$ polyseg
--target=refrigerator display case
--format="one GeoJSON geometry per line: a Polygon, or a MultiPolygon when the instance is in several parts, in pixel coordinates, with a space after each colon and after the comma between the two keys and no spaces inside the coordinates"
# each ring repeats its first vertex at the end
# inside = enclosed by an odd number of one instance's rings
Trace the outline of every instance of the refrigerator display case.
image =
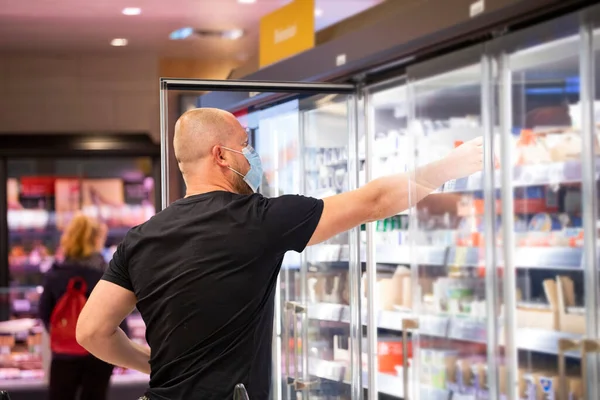
{"type": "MultiPolygon", "coordinates": [[[[42,390],[46,388],[49,376],[51,356],[49,337],[41,321],[37,317],[38,300],[41,294],[41,288],[14,287],[0,290],[2,297],[8,299],[13,309],[19,311],[12,313],[10,319],[0,322],[0,389],[14,391],[42,390]]],[[[148,384],[148,375],[121,368],[114,368],[112,382],[119,384],[148,384]]],[[[138,312],[135,312],[127,318],[130,338],[139,344],[146,345],[145,334],[145,326],[138,312]]]]}
{"type": "MultiPolygon", "coordinates": [[[[29,139],[25,136],[7,135],[0,138],[0,177],[6,186],[0,190],[0,201],[6,206],[1,208],[0,229],[7,234],[0,235],[0,247],[2,287],[0,287],[0,337],[3,341],[0,352],[0,389],[16,392],[20,396],[33,396],[41,399],[46,388],[51,357],[47,333],[38,317],[38,302],[43,291],[44,275],[54,264],[62,261],[60,239],[65,226],[76,213],[81,212],[107,224],[107,238],[102,254],[108,264],[117,246],[130,228],[143,222],[155,214],[155,199],[160,189],[154,187],[157,182],[159,146],[150,143],[146,136],[131,135],[128,139],[114,138],[110,135],[75,139],[68,135],[29,139]]],[[[148,376],[115,367],[113,380],[119,387],[115,389],[117,394],[126,386],[139,391],[148,383],[148,376]]],[[[127,318],[130,338],[141,344],[145,344],[145,327],[139,313],[135,312],[127,318]]]]}
{"type": "Polygon", "coordinates": [[[61,261],[60,238],[63,230],[75,214],[81,212],[107,224],[108,232],[104,255],[107,262],[112,258],[112,254],[129,229],[144,222],[155,214],[154,197],[154,179],[152,175],[152,161],[150,157],[134,158],[108,158],[98,161],[73,158],[52,159],[12,158],[7,160],[7,200],[8,208],[7,215],[9,252],[8,257],[11,286],[37,286],[42,284],[44,274],[53,264],[61,261]]]}
{"type": "MultiPolygon", "coordinates": [[[[238,81],[162,80],[162,93],[175,89],[254,93],[224,104],[229,111],[245,110],[245,121],[254,120],[253,141],[265,165],[267,186],[261,189],[265,197],[291,193],[322,197],[353,189],[379,177],[396,173],[408,173],[410,206],[406,212],[367,224],[299,254],[286,255],[279,282],[274,341],[273,398],[358,399],[396,398],[411,399],[561,399],[596,400],[600,394],[600,284],[598,250],[599,93],[600,9],[596,6],[400,69],[394,78],[365,84],[336,84],[238,81]],[[484,137],[484,171],[444,184],[421,202],[414,201],[418,167],[446,156],[457,146],[476,137],[484,137]]],[[[163,165],[172,157],[166,132],[175,122],[163,116],[163,165]]],[[[172,201],[167,193],[163,193],[163,207],[172,201]]]]}

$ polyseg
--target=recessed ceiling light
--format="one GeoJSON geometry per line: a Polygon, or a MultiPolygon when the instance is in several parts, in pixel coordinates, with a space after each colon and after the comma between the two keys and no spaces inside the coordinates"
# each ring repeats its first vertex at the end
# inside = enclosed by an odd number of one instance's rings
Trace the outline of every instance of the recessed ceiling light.
{"type": "Polygon", "coordinates": [[[139,15],[141,14],[141,8],[137,7],[127,7],[122,10],[122,14],[130,16],[139,15]]]}
{"type": "Polygon", "coordinates": [[[128,40],[124,38],[116,38],[111,41],[111,45],[117,47],[127,46],[128,42],[128,40]]]}
{"type": "Polygon", "coordinates": [[[316,18],[317,17],[321,17],[323,14],[323,10],[319,8],[316,8],[314,12],[316,18]]]}
{"type": "Polygon", "coordinates": [[[223,31],[222,35],[224,38],[232,40],[236,40],[240,38],[244,35],[244,31],[240,29],[232,29],[234,30],[224,31],[223,31]]]}
{"type": "Polygon", "coordinates": [[[170,35],[170,39],[173,40],[182,40],[187,38],[194,34],[194,29],[191,27],[185,27],[172,32],[170,35]]]}
{"type": "Polygon", "coordinates": [[[245,4],[252,4],[256,2],[256,0],[238,0],[238,3],[245,4]]]}
{"type": "Polygon", "coordinates": [[[203,38],[218,38],[230,40],[235,40],[239,39],[244,36],[245,32],[241,29],[221,30],[205,30],[197,29],[190,27],[185,27],[172,32],[169,36],[171,40],[184,40],[189,38],[193,36],[203,38]]]}

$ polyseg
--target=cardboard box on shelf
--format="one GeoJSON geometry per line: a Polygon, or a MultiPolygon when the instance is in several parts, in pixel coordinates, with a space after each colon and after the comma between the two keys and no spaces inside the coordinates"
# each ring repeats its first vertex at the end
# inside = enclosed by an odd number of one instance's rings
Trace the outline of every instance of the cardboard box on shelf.
{"type": "Polygon", "coordinates": [[[559,382],[558,371],[547,371],[535,374],[534,375],[535,382],[536,388],[536,400],[552,400],[556,399],[558,395],[559,382]]]}
{"type": "Polygon", "coordinates": [[[578,376],[571,376],[567,377],[569,388],[569,400],[584,400],[583,395],[584,397],[584,387],[583,389],[584,381],[578,376]]]}
{"type": "MultiPolygon", "coordinates": [[[[558,370],[545,367],[536,366],[530,369],[520,368],[518,376],[518,398],[524,400],[551,400],[560,399],[561,393],[561,382],[558,370]]],[[[566,376],[566,383],[568,386],[568,400],[583,400],[583,382],[580,376],[571,375],[566,376]]],[[[500,394],[506,394],[502,389],[500,394]]],[[[504,375],[501,370],[500,377],[504,375]]]]}
{"type": "Polygon", "coordinates": [[[478,357],[474,360],[470,357],[464,357],[456,361],[457,385],[456,393],[464,394],[468,394],[476,396],[476,393],[478,382],[477,383],[478,376],[475,368],[479,361],[478,357]]]}
{"type": "Polygon", "coordinates": [[[309,299],[311,303],[316,303],[321,302],[337,304],[348,304],[348,295],[347,291],[348,285],[348,272],[320,272],[318,273],[310,273],[308,277],[308,285],[309,299]]]}
{"type": "Polygon", "coordinates": [[[586,334],[586,327],[585,314],[581,308],[575,308],[575,302],[574,285],[571,278],[564,276],[557,276],[556,280],[558,304],[558,319],[559,325],[558,330],[565,332],[576,334],[586,334]]]}
{"type": "Polygon", "coordinates": [[[552,330],[556,330],[557,322],[557,314],[555,311],[535,308],[527,308],[519,307],[517,310],[517,326],[520,328],[528,328],[552,330]]]}
{"type": "Polygon", "coordinates": [[[542,307],[522,305],[517,308],[517,326],[520,328],[532,328],[552,330],[559,330],[559,306],[556,281],[550,280],[545,280],[543,283],[545,295],[549,303],[549,308],[542,307]]]}
{"type": "Polygon", "coordinates": [[[411,273],[409,269],[402,266],[398,266],[395,271],[393,276],[391,279],[390,295],[392,299],[392,305],[408,309],[412,309],[412,296],[411,273]]]}

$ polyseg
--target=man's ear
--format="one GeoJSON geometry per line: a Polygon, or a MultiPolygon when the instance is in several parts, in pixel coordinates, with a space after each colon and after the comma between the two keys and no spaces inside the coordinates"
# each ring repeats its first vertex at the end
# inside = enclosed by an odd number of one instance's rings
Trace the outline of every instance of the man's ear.
{"type": "Polygon", "coordinates": [[[225,159],[224,155],[224,151],[221,146],[215,145],[212,149],[212,154],[213,158],[218,165],[223,167],[227,167],[229,166],[229,162],[225,159]]]}

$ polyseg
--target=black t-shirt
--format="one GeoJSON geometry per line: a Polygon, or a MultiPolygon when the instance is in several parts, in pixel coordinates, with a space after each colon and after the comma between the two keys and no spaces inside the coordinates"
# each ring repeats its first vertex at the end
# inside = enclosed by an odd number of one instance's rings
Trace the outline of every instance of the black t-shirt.
{"type": "Polygon", "coordinates": [[[187,400],[231,399],[235,384],[244,383],[252,400],[268,400],[270,388],[271,348],[274,311],[274,295],[277,278],[285,252],[292,250],[302,252],[318,224],[323,208],[322,200],[294,195],[268,199],[258,194],[248,196],[218,191],[188,197],[177,201],[145,223],[131,230],[118,248],[103,279],[114,283],[134,292],[138,300],[137,307],[147,327],[146,337],[151,349],[151,380],[147,395],[150,399],[187,400]]]}

